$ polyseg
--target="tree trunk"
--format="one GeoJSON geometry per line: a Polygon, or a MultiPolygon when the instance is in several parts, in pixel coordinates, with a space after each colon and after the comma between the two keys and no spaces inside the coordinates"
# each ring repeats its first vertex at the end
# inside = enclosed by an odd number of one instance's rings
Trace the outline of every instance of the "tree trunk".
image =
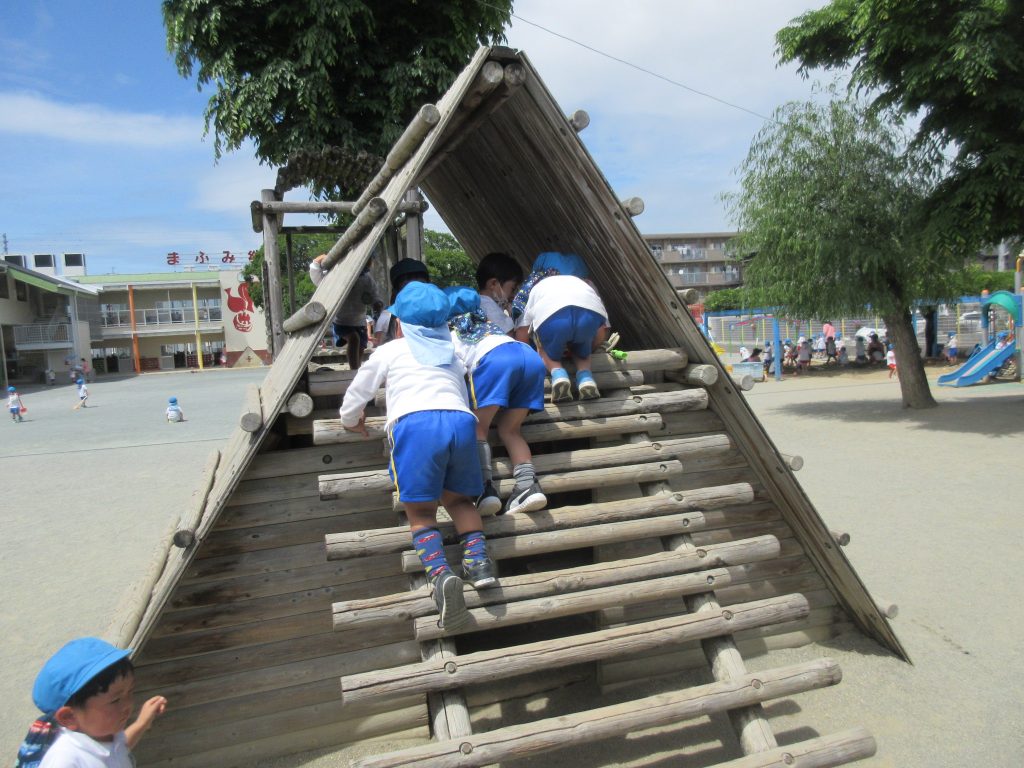
{"type": "Polygon", "coordinates": [[[929,408],[938,405],[931,394],[920,351],[913,329],[909,311],[884,317],[890,342],[895,345],[895,352],[903,405],[910,408],[929,408]]]}

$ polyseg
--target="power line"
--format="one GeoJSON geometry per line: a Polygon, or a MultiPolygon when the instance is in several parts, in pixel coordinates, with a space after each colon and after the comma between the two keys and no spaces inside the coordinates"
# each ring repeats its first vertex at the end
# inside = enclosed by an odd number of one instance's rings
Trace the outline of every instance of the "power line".
{"type": "MultiPolygon", "coordinates": [[[[530,25],[551,35],[571,43],[591,52],[692,93],[714,101],[723,105],[746,113],[765,121],[783,125],[774,118],[692,87],[654,71],[606,52],[535,22],[529,20],[511,11],[510,16],[526,24],[530,25]]],[[[500,11],[505,10],[484,0],[476,0],[479,4],[500,11]]]]}

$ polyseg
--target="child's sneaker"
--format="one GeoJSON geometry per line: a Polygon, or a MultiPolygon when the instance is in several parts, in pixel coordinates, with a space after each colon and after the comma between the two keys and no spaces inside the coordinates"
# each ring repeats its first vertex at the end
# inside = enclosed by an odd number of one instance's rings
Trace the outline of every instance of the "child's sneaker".
{"type": "Polygon", "coordinates": [[[451,631],[461,628],[470,620],[463,593],[463,581],[450,570],[445,570],[433,581],[433,596],[439,614],[438,626],[447,631],[451,631]]]}
{"type": "Polygon", "coordinates": [[[561,368],[557,368],[551,372],[551,379],[552,383],[551,390],[551,401],[553,404],[572,400],[571,383],[567,372],[561,368]]]}
{"type": "Polygon", "coordinates": [[[547,504],[547,499],[538,482],[534,481],[530,486],[522,488],[515,488],[508,500],[505,508],[507,513],[524,512],[534,512],[544,509],[547,504]]]}
{"type": "Polygon", "coordinates": [[[497,569],[495,563],[488,557],[476,560],[471,563],[463,563],[463,577],[466,581],[470,582],[475,589],[482,589],[495,586],[497,585],[497,569]]]}
{"type": "Polygon", "coordinates": [[[492,516],[498,514],[502,508],[502,503],[497,491],[491,482],[486,483],[482,494],[474,501],[480,516],[492,516]]]}
{"type": "Polygon", "coordinates": [[[577,375],[577,386],[581,400],[587,400],[600,398],[600,392],[596,384],[590,371],[580,371],[577,375]]]}

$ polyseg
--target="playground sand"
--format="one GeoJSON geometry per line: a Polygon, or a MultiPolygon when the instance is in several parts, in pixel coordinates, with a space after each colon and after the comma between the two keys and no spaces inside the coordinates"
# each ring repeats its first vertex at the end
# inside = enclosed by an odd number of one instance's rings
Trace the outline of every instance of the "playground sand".
{"type": "MultiPolygon", "coordinates": [[[[752,670],[829,656],[840,662],[845,678],[838,686],[768,704],[767,713],[783,744],[862,725],[878,739],[878,755],[860,765],[911,768],[980,765],[995,768],[1018,766],[1024,749],[1024,691],[1014,670],[1022,670],[1022,611],[1014,595],[1021,568],[1024,408],[1024,389],[1019,383],[932,390],[941,406],[923,413],[901,409],[897,385],[882,371],[815,373],[758,384],[746,397],[780,450],[806,458],[798,479],[829,526],[852,534],[846,553],[875,597],[897,603],[901,612],[892,625],[914,663],[910,666],[857,635],[747,660],[752,670]]],[[[5,475],[2,558],[4,653],[7,671],[0,685],[5,754],[12,755],[34,712],[28,693],[42,659],[72,636],[104,632],[128,580],[144,575],[155,543],[186,502],[208,452],[228,436],[235,420],[244,385],[263,376],[258,371],[205,376],[157,376],[99,382],[91,388],[97,407],[72,414],[69,386],[26,393],[32,424],[13,426],[0,445],[0,471],[5,475]],[[171,389],[188,408],[189,423],[169,426],[162,422],[163,404],[171,389]]],[[[685,765],[708,765],[738,756],[725,718],[715,717],[505,764],[509,766],[676,766],[682,754],[706,751],[685,765]]],[[[537,719],[570,709],[594,689],[579,685],[485,711],[477,727],[537,719]]],[[[351,750],[313,753],[261,762],[263,768],[338,768],[355,756],[351,750]]],[[[707,681],[693,673],[642,686],[645,693],[707,681]]],[[[392,742],[359,749],[364,755],[410,746],[415,742],[392,742]]]]}
{"type": "MultiPolygon", "coordinates": [[[[873,642],[855,634],[746,660],[752,671],[830,656],[839,662],[845,676],[838,686],[768,703],[765,708],[780,743],[790,743],[863,725],[877,740],[878,755],[857,765],[891,768],[958,768],[965,765],[1017,768],[1024,750],[1024,689],[1017,675],[1024,667],[1020,638],[1024,615],[1017,594],[1022,563],[1024,474],[1021,464],[1024,429],[1024,387],[1019,384],[998,384],[957,389],[931,388],[941,406],[921,413],[901,408],[897,383],[884,370],[813,374],[762,383],[746,394],[749,403],[781,451],[803,456],[806,464],[797,477],[827,524],[852,535],[845,552],[875,598],[899,605],[893,625],[913,664],[902,662],[873,642]]],[[[715,716],[501,765],[554,768],[588,766],[704,766],[739,756],[725,718],[715,716]]],[[[496,727],[499,715],[504,723],[527,722],[567,711],[595,690],[583,684],[486,710],[476,724],[482,731],[496,727]]],[[[347,765],[352,757],[411,746],[418,742],[398,741],[350,750],[314,753],[260,762],[263,768],[334,768],[347,765]]],[[[627,698],[708,680],[692,673],[631,689],[627,698]]],[[[929,369],[930,379],[949,369],[929,369]]]]}

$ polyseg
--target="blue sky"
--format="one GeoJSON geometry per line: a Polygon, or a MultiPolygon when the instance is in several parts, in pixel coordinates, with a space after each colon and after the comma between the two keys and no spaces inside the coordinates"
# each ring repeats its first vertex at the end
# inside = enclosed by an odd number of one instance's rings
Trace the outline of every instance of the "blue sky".
{"type": "MultiPolygon", "coordinates": [[[[248,206],[262,188],[272,186],[275,170],[258,164],[249,147],[214,162],[212,140],[203,138],[206,96],[178,74],[167,50],[159,3],[154,0],[19,0],[6,4],[0,22],[0,232],[6,233],[10,253],[85,252],[91,274],[167,270],[166,253],[176,251],[189,263],[202,250],[217,262],[225,249],[241,257],[261,242],[251,230],[248,206]]],[[[620,197],[642,196],[647,211],[635,221],[645,233],[716,231],[730,227],[718,195],[735,186],[734,171],[763,120],[601,57],[523,21],[533,22],[692,87],[766,116],[785,100],[809,96],[812,84],[798,77],[793,67],[777,68],[774,57],[774,32],[803,11],[824,3],[805,0],[608,0],[518,0],[507,44],[524,49],[567,114],[583,107],[593,120],[582,138],[620,197]]],[[[428,214],[428,227],[443,228],[443,222],[428,214]]],[[[288,199],[304,199],[298,189],[288,199]]]]}

